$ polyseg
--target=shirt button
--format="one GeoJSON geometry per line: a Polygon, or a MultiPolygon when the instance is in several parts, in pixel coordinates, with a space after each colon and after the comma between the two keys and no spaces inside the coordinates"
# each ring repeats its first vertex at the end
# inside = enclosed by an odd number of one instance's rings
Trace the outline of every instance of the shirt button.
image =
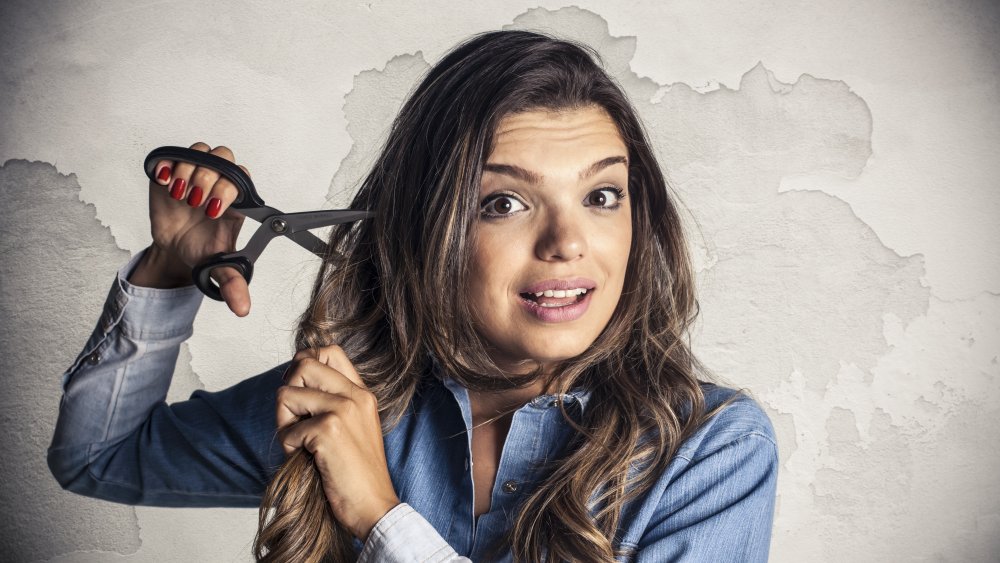
{"type": "Polygon", "coordinates": [[[518,489],[518,482],[511,480],[509,480],[503,483],[502,488],[504,492],[510,494],[515,493],[518,489]]]}
{"type": "Polygon", "coordinates": [[[464,469],[467,471],[469,468],[469,458],[467,457],[465,457],[464,464],[464,469]]]}
{"type": "Polygon", "coordinates": [[[96,351],[86,356],[85,360],[87,364],[91,365],[95,365],[99,363],[101,359],[100,354],[96,351]]]}

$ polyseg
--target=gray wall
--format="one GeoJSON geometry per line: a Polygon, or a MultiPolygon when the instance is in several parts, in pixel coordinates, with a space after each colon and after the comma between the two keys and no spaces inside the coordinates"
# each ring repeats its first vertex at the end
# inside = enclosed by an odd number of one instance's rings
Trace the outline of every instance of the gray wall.
{"type": "MultiPolygon", "coordinates": [[[[202,141],[232,146],[270,204],[289,212],[344,204],[405,93],[424,70],[455,42],[475,32],[509,26],[550,30],[597,46],[644,116],[668,175],[687,207],[704,312],[693,338],[699,355],[731,384],[749,388],[769,412],[779,435],[782,463],[772,553],[774,561],[995,561],[1000,554],[1000,364],[1000,260],[998,254],[1000,111],[1000,11],[988,2],[843,1],[815,6],[771,2],[558,3],[479,2],[463,7],[453,1],[344,3],[284,9],[262,2],[5,2],[1,8],[0,200],[5,213],[0,232],[0,311],[7,321],[0,340],[3,425],[0,497],[5,523],[0,552],[15,561],[237,561],[249,559],[255,511],[126,508],[61,492],[43,460],[56,415],[60,373],[71,363],[93,326],[115,269],[149,242],[142,158],[154,146],[202,141]]],[[[316,262],[296,247],[277,241],[261,259],[253,286],[254,310],[241,320],[207,301],[179,361],[171,398],[183,398],[195,388],[219,389],[289,358],[295,316],[305,305],[316,262]]]]}

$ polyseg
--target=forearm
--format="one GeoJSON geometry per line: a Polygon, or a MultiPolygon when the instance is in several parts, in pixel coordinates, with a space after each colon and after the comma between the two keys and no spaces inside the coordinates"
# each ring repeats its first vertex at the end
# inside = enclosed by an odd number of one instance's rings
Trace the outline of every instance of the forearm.
{"type": "Polygon", "coordinates": [[[157,245],[152,244],[143,254],[127,279],[130,284],[139,287],[161,289],[170,289],[188,286],[193,284],[191,268],[165,251],[161,250],[157,245]]]}
{"type": "Polygon", "coordinates": [[[165,399],[181,343],[191,335],[193,321],[201,301],[200,293],[193,286],[176,289],[153,289],[133,286],[124,280],[130,269],[148,257],[144,251],[124,266],[113,284],[100,319],[83,350],[74,363],[63,375],[63,396],[56,428],[49,454],[49,462],[53,473],[64,487],[83,477],[96,451],[132,433],[147,419],[151,410],[165,399]]]}

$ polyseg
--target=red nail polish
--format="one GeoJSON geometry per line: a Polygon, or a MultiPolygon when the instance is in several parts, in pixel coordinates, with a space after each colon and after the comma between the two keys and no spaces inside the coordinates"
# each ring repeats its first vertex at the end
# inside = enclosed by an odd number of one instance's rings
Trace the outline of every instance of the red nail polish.
{"type": "Polygon", "coordinates": [[[186,185],[186,181],[182,178],[178,178],[174,180],[170,193],[171,197],[177,200],[182,200],[186,185]]]}
{"type": "Polygon", "coordinates": [[[169,166],[165,166],[160,169],[157,178],[158,181],[163,182],[167,181],[170,177],[172,171],[169,166]]]}
{"type": "Polygon", "coordinates": [[[218,218],[221,213],[221,200],[213,197],[209,199],[206,212],[210,218],[218,218]]]}
{"type": "Polygon", "coordinates": [[[187,203],[192,207],[197,207],[202,201],[203,194],[203,190],[198,185],[193,186],[189,195],[187,199],[187,203]]]}

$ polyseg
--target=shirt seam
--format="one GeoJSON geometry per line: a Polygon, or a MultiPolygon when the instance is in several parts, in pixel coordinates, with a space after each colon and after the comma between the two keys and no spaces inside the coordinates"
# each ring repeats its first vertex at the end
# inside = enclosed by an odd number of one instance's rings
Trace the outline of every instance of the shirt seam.
{"type": "MultiPolygon", "coordinates": [[[[143,486],[137,486],[124,482],[99,477],[93,470],[93,464],[88,464],[87,473],[95,482],[104,485],[110,485],[134,491],[145,493],[180,495],[202,497],[234,498],[247,499],[259,499],[260,495],[255,494],[196,492],[198,491],[183,491],[167,489],[151,488],[143,486]]],[[[87,448],[88,458],[92,458],[93,450],[97,444],[88,444],[87,448]]]]}
{"type": "Polygon", "coordinates": [[[689,456],[678,453],[674,456],[690,463],[698,462],[706,458],[747,438],[756,437],[761,438],[770,443],[776,450],[778,446],[776,442],[769,434],[759,431],[754,431],[744,433],[704,455],[699,457],[689,456]]]}

